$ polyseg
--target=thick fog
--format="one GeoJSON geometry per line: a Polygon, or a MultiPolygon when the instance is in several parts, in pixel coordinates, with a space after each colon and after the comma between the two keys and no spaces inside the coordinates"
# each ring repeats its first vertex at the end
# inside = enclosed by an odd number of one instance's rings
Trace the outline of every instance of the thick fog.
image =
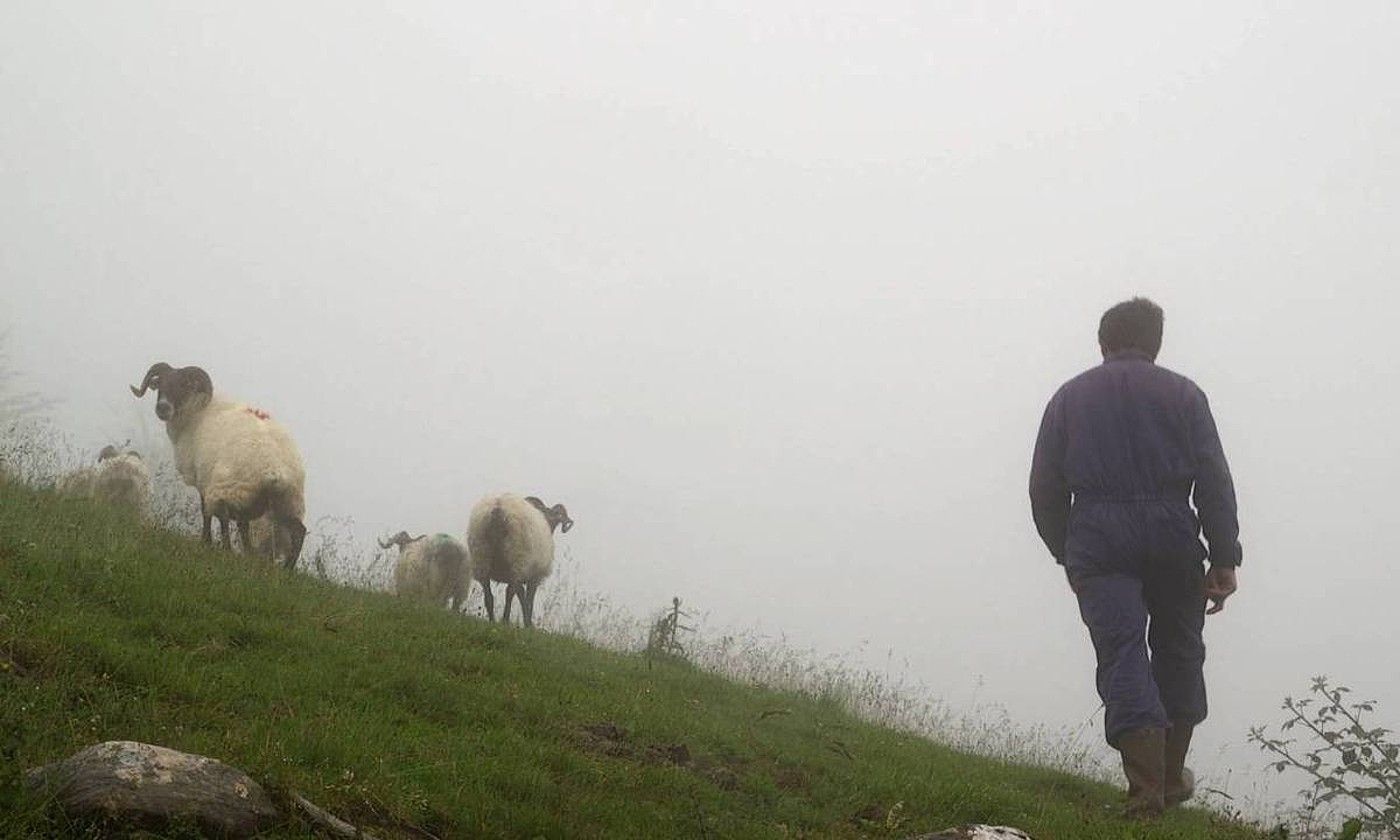
{"type": "Polygon", "coordinates": [[[566,503],[578,525],[565,539],[583,584],[640,613],[680,595],[715,627],[751,628],[912,675],[952,702],[1001,702],[1019,722],[1077,726],[1095,711],[1091,650],[1070,592],[1031,526],[1025,478],[1044,401],[1063,380],[1098,361],[1094,329],[1102,309],[1135,293],[1153,296],[1168,313],[1162,364],[1191,376],[1209,392],[1238,486],[1245,557],[1240,593],[1207,625],[1212,716],[1198,737],[1209,784],[1248,788],[1258,751],[1242,744],[1248,725],[1278,720],[1277,702],[1325,672],[1380,700],[1391,725],[1400,723],[1400,637],[1396,318],[1400,267],[1400,8],[1391,3],[1064,4],[1010,9],[964,3],[604,3],[592,8],[440,3],[393,11],[368,2],[285,4],[7,4],[0,11],[0,287],[14,352],[77,441],[94,448],[159,424],[126,390],[155,361],[205,366],[219,391],[261,405],[292,429],[307,461],[309,515],[350,515],[364,536],[403,529],[463,531],[470,503],[485,492],[512,488],[566,503]]]}

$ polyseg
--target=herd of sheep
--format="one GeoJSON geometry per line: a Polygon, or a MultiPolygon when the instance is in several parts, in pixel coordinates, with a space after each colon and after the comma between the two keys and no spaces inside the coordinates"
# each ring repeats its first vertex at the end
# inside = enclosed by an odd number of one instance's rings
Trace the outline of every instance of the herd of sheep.
{"type": "MultiPolygon", "coordinates": [[[[157,397],[155,411],[172,443],[177,472],[199,495],[203,541],[213,543],[212,522],[218,521],[221,545],[232,549],[231,528],[237,528],[242,549],[295,567],[305,538],[304,470],[298,449],[287,430],[259,408],[215,396],[209,374],[195,366],[176,368],[162,362],[152,365],[133,394],[140,399],[153,389],[157,397]]],[[[383,550],[396,545],[395,590],[399,595],[457,610],[464,604],[472,580],[480,582],[488,618],[496,620],[492,583],[506,584],[502,621],[509,622],[513,601],[519,599],[524,626],[533,626],[536,590],[553,569],[555,529],[566,533],[574,524],[563,504],[548,506],[537,497],[503,493],[485,496],[471,510],[465,543],[449,534],[411,536],[403,531],[379,543],[383,550]]],[[[96,465],[64,476],[58,483],[58,491],[148,512],[151,488],[150,473],[138,453],[104,447],[96,465]]]]}

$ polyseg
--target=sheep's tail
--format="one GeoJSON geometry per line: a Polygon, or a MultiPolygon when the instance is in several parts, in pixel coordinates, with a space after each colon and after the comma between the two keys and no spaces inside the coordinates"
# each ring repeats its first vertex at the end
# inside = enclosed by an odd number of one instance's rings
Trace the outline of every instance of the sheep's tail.
{"type": "Polygon", "coordinates": [[[503,506],[498,503],[493,507],[483,528],[482,537],[484,552],[493,562],[505,556],[507,538],[509,537],[509,521],[503,506]]]}

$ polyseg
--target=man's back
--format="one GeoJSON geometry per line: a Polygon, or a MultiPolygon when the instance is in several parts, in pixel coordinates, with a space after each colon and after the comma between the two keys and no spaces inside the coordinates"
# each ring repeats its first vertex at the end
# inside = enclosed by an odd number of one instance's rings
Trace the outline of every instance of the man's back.
{"type": "MultiPolygon", "coordinates": [[[[1146,354],[1131,350],[1110,355],[1104,363],[1072,379],[1061,388],[1047,406],[1036,448],[1031,479],[1031,492],[1036,523],[1049,548],[1061,563],[1065,558],[1070,503],[1169,502],[1179,504],[1183,513],[1189,515],[1188,501],[1193,495],[1211,551],[1212,561],[1226,566],[1239,564],[1234,489],[1206,396],[1191,380],[1155,364],[1146,354]]],[[[1194,533],[1196,523],[1193,515],[1189,524],[1194,533]]]]}
{"type": "Polygon", "coordinates": [[[1138,353],[1121,354],[1073,379],[1063,387],[1053,403],[1066,441],[1064,468],[1066,485],[1073,494],[1116,500],[1186,498],[1196,472],[1190,432],[1190,418],[1194,416],[1200,392],[1189,379],[1157,366],[1138,353]]]}

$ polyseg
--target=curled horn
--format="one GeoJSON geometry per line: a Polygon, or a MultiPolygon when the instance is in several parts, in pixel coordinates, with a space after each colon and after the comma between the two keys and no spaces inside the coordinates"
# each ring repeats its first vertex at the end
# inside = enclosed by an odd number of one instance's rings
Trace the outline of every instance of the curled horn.
{"type": "Polygon", "coordinates": [[[537,496],[528,496],[524,499],[541,512],[552,529],[562,526],[563,533],[569,531],[574,524],[563,504],[557,504],[552,507],[547,507],[537,496]]]}
{"type": "Polygon", "coordinates": [[[173,370],[170,365],[164,362],[158,362],[151,366],[143,379],[139,391],[136,386],[129,386],[131,391],[135,397],[142,398],[151,386],[159,387],[159,380],[162,375],[173,370]]]}
{"type": "Polygon", "coordinates": [[[406,531],[400,531],[386,541],[381,539],[377,541],[381,549],[386,549],[397,544],[401,549],[406,545],[421,540],[427,535],[421,534],[416,537],[410,537],[406,531]]]}
{"type": "Polygon", "coordinates": [[[559,524],[561,528],[561,532],[566,533],[573,527],[574,523],[563,504],[556,504],[550,509],[551,517],[555,523],[559,524]]]}

